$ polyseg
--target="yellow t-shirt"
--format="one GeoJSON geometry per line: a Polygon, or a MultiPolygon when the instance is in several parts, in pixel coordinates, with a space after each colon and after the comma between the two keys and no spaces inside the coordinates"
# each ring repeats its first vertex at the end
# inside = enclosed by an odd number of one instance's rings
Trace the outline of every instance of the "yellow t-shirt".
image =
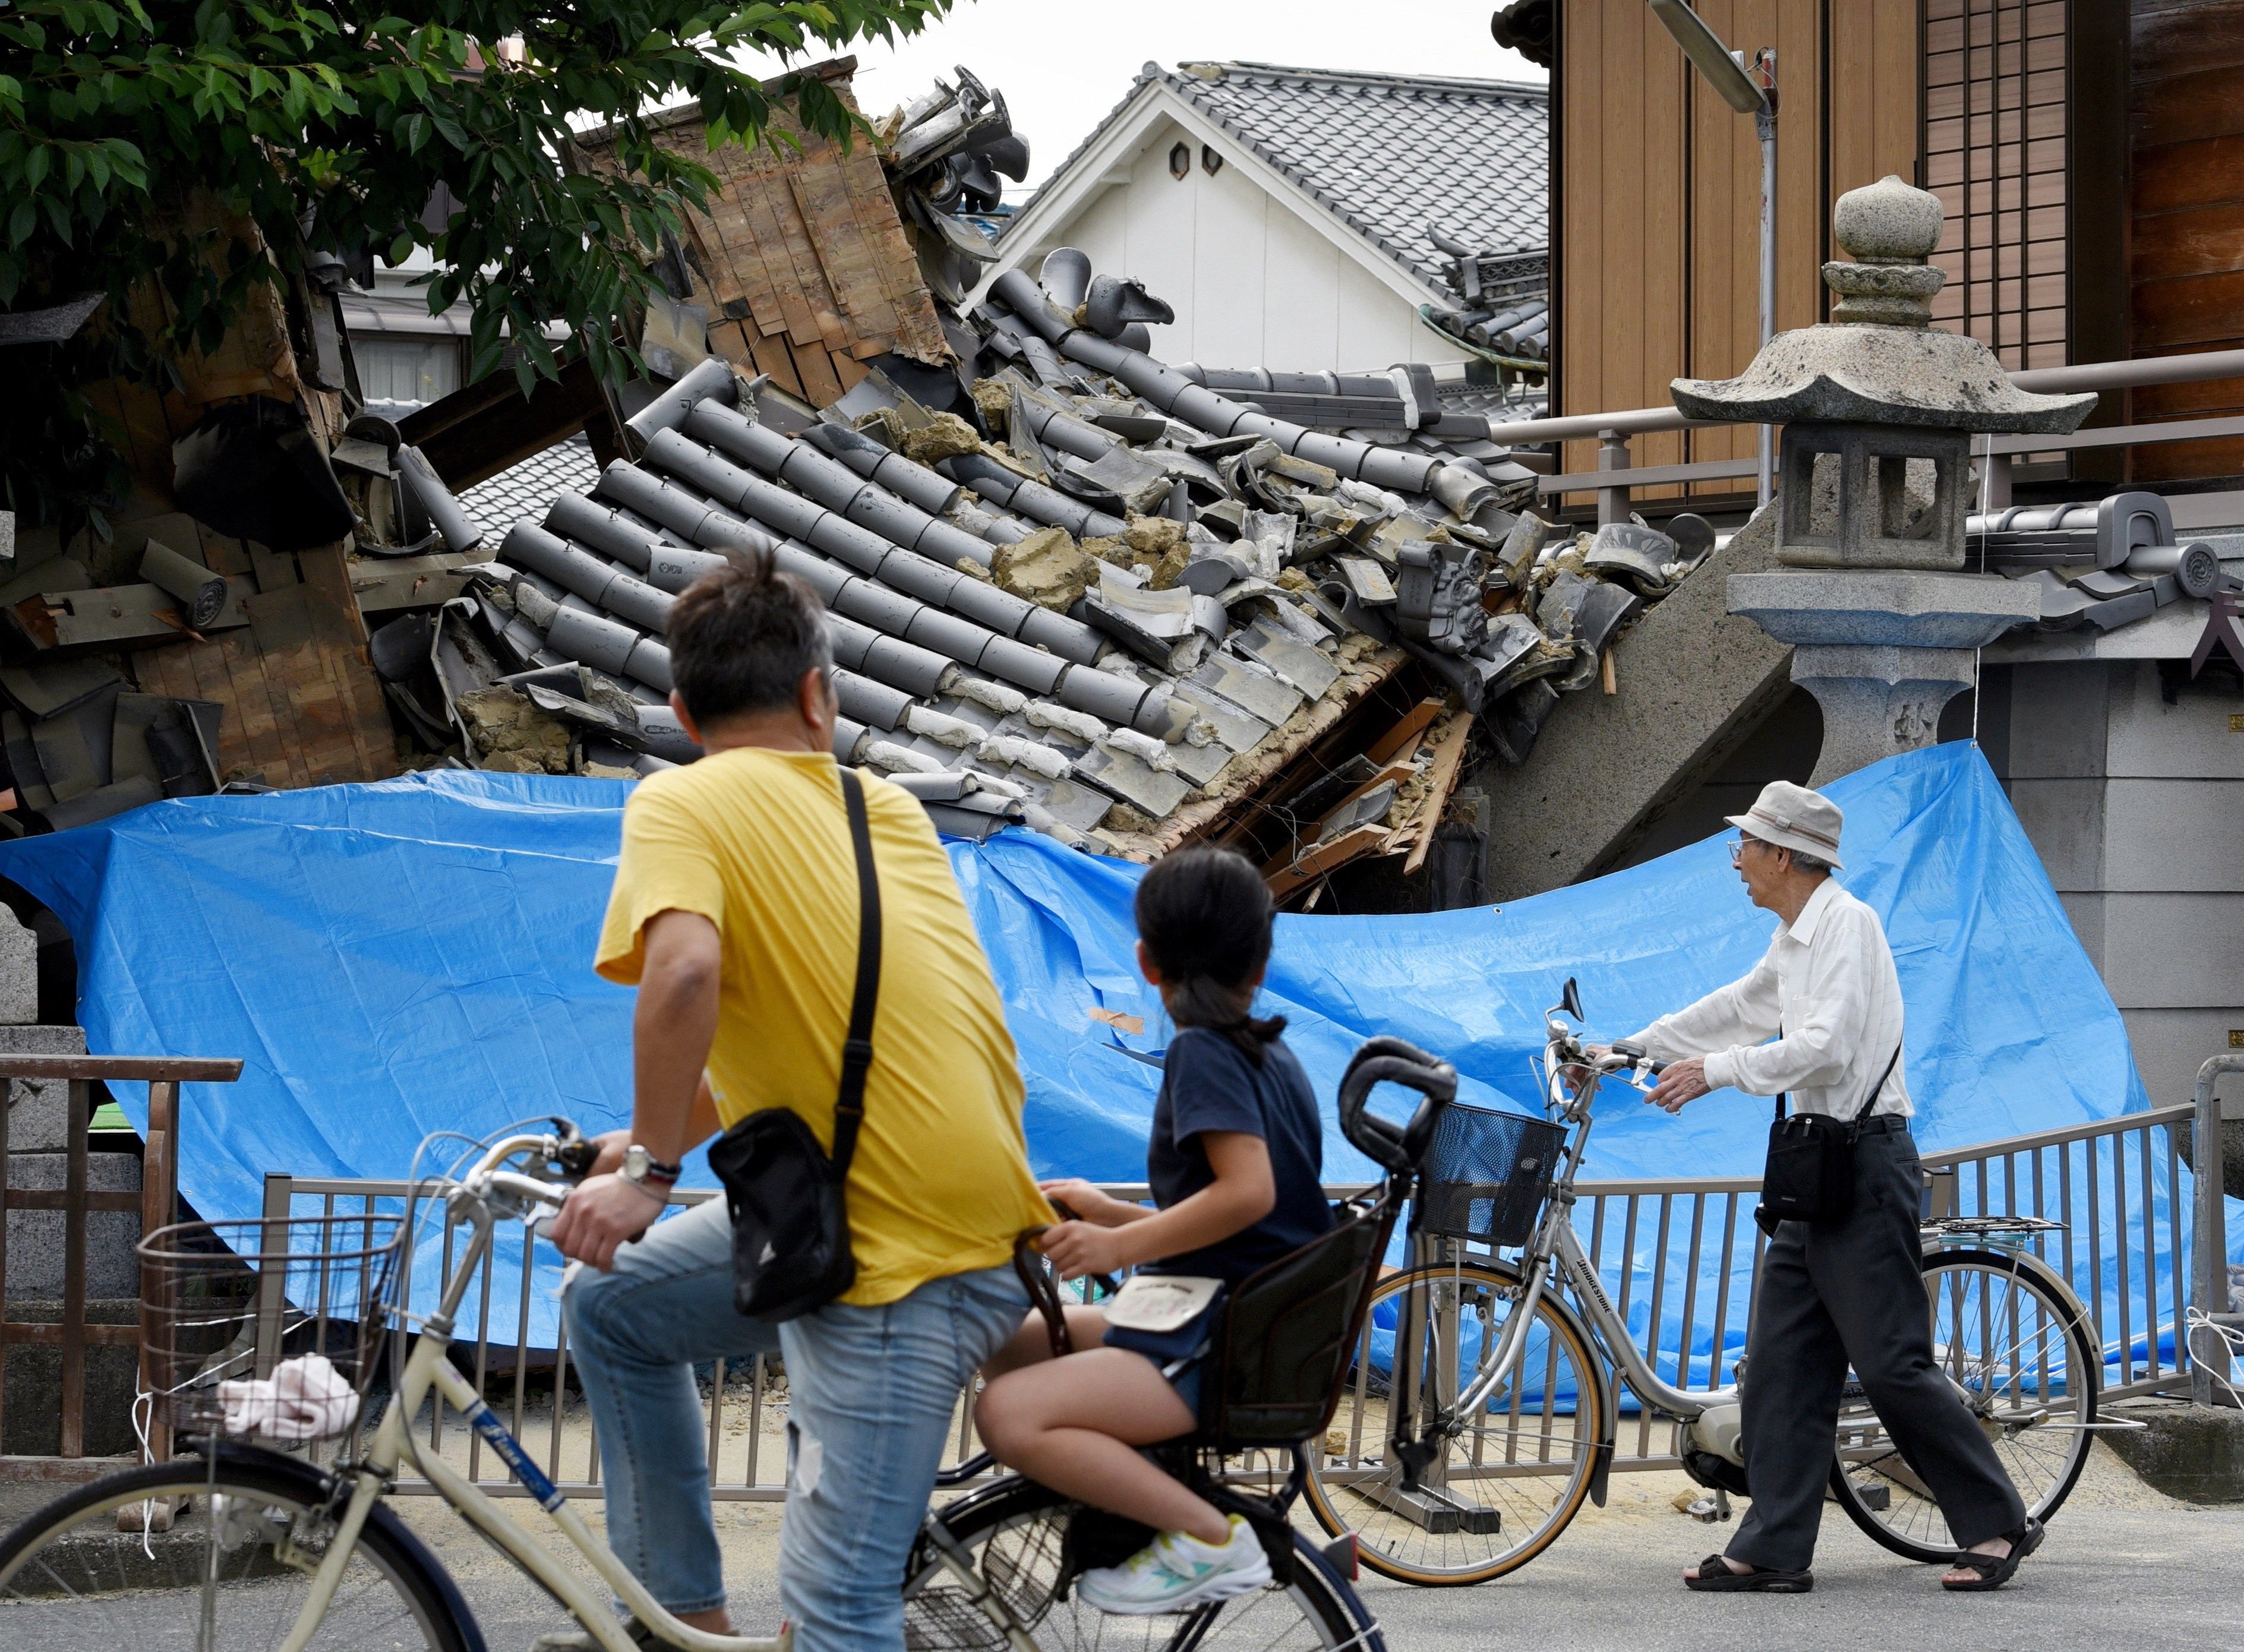
{"type": "MultiPolygon", "coordinates": [[[[725,1123],[776,1105],[796,1110],[830,1150],[835,1095],[855,973],[860,914],[852,846],[832,756],[738,747],[640,781],[625,807],[620,858],[595,962],[602,976],[636,985],[645,965],[643,926],[666,909],[700,913],[718,926],[724,943],[719,1022],[706,1069],[725,1123]]],[[[882,961],[863,1123],[846,1189],[857,1280],[841,1300],[866,1306],[898,1300],[928,1280],[1005,1263],[1019,1231],[1055,1219],[1029,1171],[1022,1126],[1024,1089],[1000,1000],[946,856],[921,805],[904,791],[868,773],[863,783],[882,907],[882,961]]]]}

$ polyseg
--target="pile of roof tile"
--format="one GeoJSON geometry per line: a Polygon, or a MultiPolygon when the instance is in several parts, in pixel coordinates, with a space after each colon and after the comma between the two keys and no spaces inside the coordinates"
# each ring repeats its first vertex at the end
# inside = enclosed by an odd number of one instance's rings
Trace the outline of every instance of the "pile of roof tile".
{"type": "MultiPolygon", "coordinates": [[[[1512,513],[1534,481],[1491,442],[1486,419],[1448,414],[1416,369],[1380,376],[1227,374],[1165,367],[1142,347],[1168,307],[1063,250],[1035,278],[1010,272],[967,321],[977,348],[929,404],[877,370],[823,410],[713,358],[663,391],[630,422],[635,460],[610,463],[589,492],[559,491],[531,516],[491,530],[469,594],[375,634],[375,664],[415,725],[489,768],[630,774],[697,755],[666,703],[672,676],[662,635],[674,595],[727,556],[763,551],[816,589],[829,608],[841,711],[835,752],[915,790],[945,830],[976,836],[1017,820],[1078,846],[1157,853],[1249,790],[1286,790],[1285,762],[1414,659],[1470,715],[1591,681],[1611,634],[1682,573],[1689,556],[1664,535],[1611,529],[1593,548],[1552,545],[1540,521],[1512,513]]],[[[1469,721],[1396,744],[1369,785],[1335,794],[1337,836],[1402,826],[1440,752],[1453,776],[1469,721]]]]}

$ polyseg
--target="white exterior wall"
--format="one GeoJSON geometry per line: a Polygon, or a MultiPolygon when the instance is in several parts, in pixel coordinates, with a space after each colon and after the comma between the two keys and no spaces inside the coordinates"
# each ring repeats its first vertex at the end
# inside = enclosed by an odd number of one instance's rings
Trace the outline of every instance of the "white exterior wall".
{"type": "Polygon", "coordinates": [[[1045,251],[1065,244],[1085,251],[1097,273],[1138,280],[1176,310],[1176,323],[1152,328],[1152,354],[1165,361],[1223,368],[1267,367],[1276,371],[1377,371],[1399,361],[1454,362],[1463,355],[1417,320],[1415,305],[1365,266],[1380,256],[1367,245],[1357,257],[1229,160],[1212,177],[1200,164],[1200,140],[1165,119],[1156,125],[1134,158],[1109,172],[1115,180],[1047,235],[1019,265],[1033,275],[1045,251]],[[1168,151],[1180,140],[1191,149],[1193,166],[1181,182],[1168,172],[1168,151]]]}

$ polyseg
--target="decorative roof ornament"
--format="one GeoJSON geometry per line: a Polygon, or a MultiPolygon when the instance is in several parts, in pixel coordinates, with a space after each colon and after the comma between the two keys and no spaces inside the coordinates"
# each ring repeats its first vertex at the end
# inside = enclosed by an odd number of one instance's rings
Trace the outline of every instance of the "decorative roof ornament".
{"type": "Polygon", "coordinates": [[[1852,260],[1824,264],[1822,280],[1836,298],[1830,321],[1774,335],[1740,376],[1723,381],[1676,378],[1670,389],[1675,406],[1690,418],[1754,423],[1821,421],[1896,425],[1987,434],[2066,434],[2076,428],[2095,406],[2097,394],[2041,395],[2017,389],[1990,349],[1977,339],[1930,327],[1930,303],[1945,278],[1927,262],[1944,221],[1938,198],[1890,176],[1842,196],[1834,211],[1834,234],[1852,260]]]}

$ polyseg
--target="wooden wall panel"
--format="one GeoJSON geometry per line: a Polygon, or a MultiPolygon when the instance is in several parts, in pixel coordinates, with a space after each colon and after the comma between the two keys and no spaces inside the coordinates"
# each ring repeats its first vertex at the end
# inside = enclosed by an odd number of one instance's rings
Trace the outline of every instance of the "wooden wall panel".
{"type": "MultiPolygon", "coordinates": [[[[1684,369],[1685,314],[1683,126],[1687,64],[1644,5],[1602,0],[1572,0],[1562,17],[1560,167],[1565,233],[1561,253],[1558,392],[1561,410],[1624,408],[1664,404],[1668,381],[1684,369]]],[[[1681,432],[1638,442],[1639,463],[1675,463],[1683,458],[1681,432]]],[[[1571,443],[1565,451],[1567,469],[1594,468],[1595,443],[1571,443]]]]}
{"type": "MultiPolygon", "coordinates": [[[[2244,347],[2244,0],[2132,0],[2131,10],[2129,305],[2134,354],[2244,347]]],[[[2130,475],[2141,481],[2244,475],[2244,441],[2179,443],[2139,449],[2131,456],[2130,475]]],[[[2143,421],[2244,414],[2244,379],[2136,391],[2130,395],[2130,417],[2143,421]]]]}
{"type": "MultiPolygon", "coordinates": [[[[1558,64],[1559,310],[1556,410],[1571,413],[1665,404],[1674,376],[1731,376],[1746,367],[1758,346],[1759,152],[1753,125],[1707,89],[1641,0],[1564,0],[1558,64]]],[[[1914,178],[1920,118],[1916,8],[1894,0],[1701,0],[1700,13],[1734,49],[1776,48],[1780,88],[1777,327],[1812,325],[1827,313],[1819,266],[1829,256],[1829,208],[1838,194],[1893,172],[1914,178]]],[[[1753,432],[1714,429],[1636,441],[1639,465],[1750,456],[1753,432]]],[[[1568,444],[1565,469],[1594,469],[1595,443],[1568,444]]],[[[1726,483],[1701,485],[1699,494],[1737,492],[1726,483]]]]}

